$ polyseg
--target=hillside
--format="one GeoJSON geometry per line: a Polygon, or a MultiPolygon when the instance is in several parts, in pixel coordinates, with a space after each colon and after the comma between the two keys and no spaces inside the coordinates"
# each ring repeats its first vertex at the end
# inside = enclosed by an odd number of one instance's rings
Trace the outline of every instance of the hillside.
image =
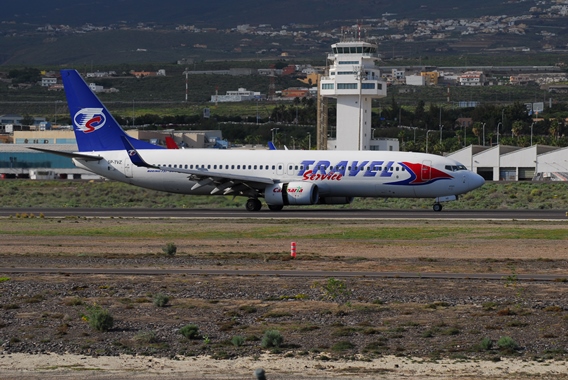
{"type": "Polygon", "coordinates": [[[260,2],[253,0],[244,0],[236,2],[231,0],[212,0],[207,2],[166,0],[159,2],[144,0],[124,0],[120,1],[102,0],[94,2],[67,0],[57,0],[48,2],[37,0],[30,0],[23,2],[8,2],[3,5],[0,20],[22,22],[42,25],[47,23],[58,24],[80,25],[86,23],[105,25],[124,22],[128,23],[193,24],[222,28],[234,27],[240,23],[284,25],[293,23],[318,24],[340,20],[353,20],[373,18],[380,18],[384,13],[395,14],[400,18],[430,19],[452,17],[474,17],[482,15],[516,15],[527,10],[530,5],[513,2],[497,2],[489,0],[482,0],[471,3],[453,0],[430,0],[426,6],[424,1],[408,0],[403,2],[390,0],[340,0],[336,1],[324,0],[300,0],[278,1],[271,0],[260,2]]]}
{"type": "MultiPolygon", "coordinates": [[[[356,36],[356,25],[361,25],[363,37],[379,42],[381,56],[385,59],[413,59],[419,62],[433,56],[496,55],[524,54],[527,61],[537,53],[553,52],[557,54],[564,52],[568,39],[564,26],[566,17],[562,8],[554,4],[534,1],[510,2],[493,2],[486,0],[464,5],[455,1],[444,2],[437,0],[426,3],[413,0],[402,2],[382,0],[367,1],[291,0],[286,2],[270,1],[266,2],[214,0],[210,2],[180,2],[168,0],[158,3],[128,0],[119,1],[77,2],[62,0],[47,3],[31,0],[23,5],[17,2],[3,5],[0,22],[0,65],[83,65],[117,63],[175,62],[181,59],[195,61],[212,60],[323,59],[329,51],[330,45],[345,36],[356,36]]],[[[564,61],[563,55],[552,62],[564,61]]],[[[470,62],[469,56],[461,64],[470,62]]]]}

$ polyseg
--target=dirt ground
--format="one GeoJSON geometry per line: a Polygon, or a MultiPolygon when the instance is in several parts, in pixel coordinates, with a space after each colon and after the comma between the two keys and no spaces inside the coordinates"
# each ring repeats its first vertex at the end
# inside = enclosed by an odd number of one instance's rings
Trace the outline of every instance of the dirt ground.
{"type": "MultiPolygon", "coordinates": [[[[374,271],[473,273],[501,273],[501,280],[446,279],[284,277],[188,275],[139,276],[47,273],[43,274],[9,274],[0,272],[0,378],[111,378],[251,378],[255,368],[265,367],[268,379],[301,378],[560,378],[568,373],[566,357],[568,347],[567,228],[564,223],[500,224],[504,229],[558,230],[556,237],[523,239],[467,233],[430,239],[394,238],[333,239],[317,237],[327,230],[341,229],[337,223],[311,230],[307,236],[299,225],[297,257],[294,261],[289,256],[290,237],[264,238],[249,237],[254,224],[222,224],[224,231],[242,231],[242,236],[214,238],[201,234],[219,227],[219,223],[201,221],[174,238],[179,251],[172,258],[160,252],[164,245],[164,235],[151,236],[97,235],[83,236],[74,232],[98,222],[64,221],[61,225],[69,234],[50,234],[31,226],[29,233],[13,232],[24,225],[5,226],[0,235],[0,267],[87,268],[182,268],[374,271]],[[115,323],[107,333],[94,330],[84,318],[95,304],[109,311],[115,323]],[[521,281],[515,275],[522,273],[550,273],[559,275],[555,282],[521,281]],[[277,330],[284,341],[276,347],[264,347],[263,340],[267,330],[277,330]],[[200,333],[193,339],[184,338],[179,329],[188,324],[196,325],[200,333]],[[156,306],[157,294],[170,298],[165,307],[156,306]]],[[[137,221],[101,221],[105,228],[136,226],[137,221]]],[[[171,225],[154,224],[157,229],[178,228],[186,221],[171,225]]],[[[413,224],[394,224],[395,228],[412,229],[413,224]]],[[[457,223],[452,221],[434,225],[438,229],[457,223]]],[[[357,227],[368,228],[369,222],[356,222],[357,227]]],[[[423,233],[423,222],[414,224],[423,233]]]]}

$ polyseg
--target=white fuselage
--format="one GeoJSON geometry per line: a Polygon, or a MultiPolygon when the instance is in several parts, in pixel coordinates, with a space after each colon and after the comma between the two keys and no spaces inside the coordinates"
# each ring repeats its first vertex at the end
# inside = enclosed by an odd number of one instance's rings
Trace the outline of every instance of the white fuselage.
{"type": "MultiPolygon", "coordinates": [[[[448,196],[462,194],[481,186],[484,182],[482,178],[454,160],[440,156],[420,153],[375,151],[340,151],[264,150],[166,149],[151,149],[137,151],[148,164],[162,167],[203,171],[218,175],[223,174],[271,179],[276,183],[310,182],[318,185],[320,196],[331,197],[412,197],[423,198],[448,196]]],[[[199,186],[192,190],[196,182],[186,173],[134,166],[125,150],[97,152],[82,152],[103,157],[100,161],[86,161],[74,159],[76,165],[107,178],[155,190],[195,195],[224,194],[216,191],[216,184],[199,186]]],[[[258,189],[264,189],[266,183],[254,185],[258,189]]]]}

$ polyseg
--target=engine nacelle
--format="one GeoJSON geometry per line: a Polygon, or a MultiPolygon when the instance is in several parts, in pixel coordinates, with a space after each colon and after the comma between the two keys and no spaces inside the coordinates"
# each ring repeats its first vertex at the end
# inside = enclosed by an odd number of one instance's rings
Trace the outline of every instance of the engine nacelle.
{"type": "Polygon", "coordinates": [[[354,197],[320,197],[319,202],[319,204],[350,204],[354,201],[354,197]]]}
{"type": "Polygon", "coordinates": [[[310,205],[317,204],[319,200],[319,192],[318,187],[316,184],[308,182],[292,182],[288,183],[279,183],[265,187],[264,199],[268,205],[310,205]]]}

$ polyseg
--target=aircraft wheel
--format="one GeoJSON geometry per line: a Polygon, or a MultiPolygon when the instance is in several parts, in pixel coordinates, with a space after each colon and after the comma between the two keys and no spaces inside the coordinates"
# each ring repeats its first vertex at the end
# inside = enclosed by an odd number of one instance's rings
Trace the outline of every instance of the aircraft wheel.
{"type": "Polygon", "coordinates": [[[274,211],[281,211],[283,209],[283,205],[268,205],[269,210],[274,211]]]}
{"type": "Polygon", "coordinates": [[[443,211],[442,210],[443,206],[439,203],[437,203],[433,205],[433,210],[437,212],[443,211]]]}
{"type": "Polygon", "coordinates": [[[262,204],[258,199],[254,198],[251,198],[247,200],[246,205],[246,210],[249,211],[258,211],[261,209],[262,205],[262,204]]]}

